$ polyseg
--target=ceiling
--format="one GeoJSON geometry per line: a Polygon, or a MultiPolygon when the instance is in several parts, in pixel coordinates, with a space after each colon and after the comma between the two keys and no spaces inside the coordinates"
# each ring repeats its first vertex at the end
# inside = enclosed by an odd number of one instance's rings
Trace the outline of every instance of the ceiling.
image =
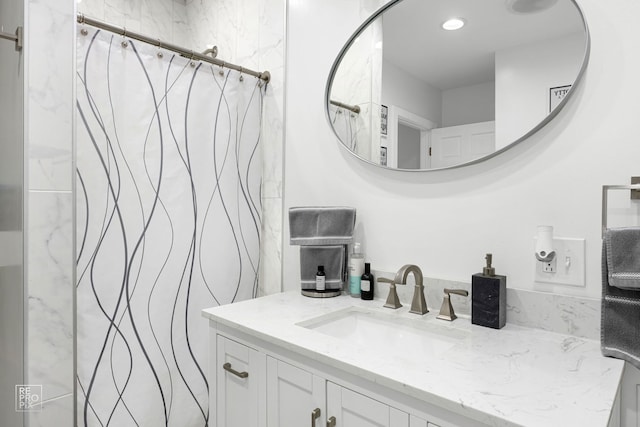
{"type": "Polygon", "coordinates": [[[434,87],[443,90],[491,81],[494,79],[494,57],[497,50],[559,37],[578,32],[584,33],[584,26],[580,12],[571,0],[483,0],[403,0],[383,13],[383,45],[384,59],[434,87]],[[446,31],[441,28],[442,23],[451,17],[462,17],[467,24],[458,31],[446,31]],[[548,9],[531,13],[518,13],[511,10],[540,6],[546,6],[552,4],[548,9]]]}

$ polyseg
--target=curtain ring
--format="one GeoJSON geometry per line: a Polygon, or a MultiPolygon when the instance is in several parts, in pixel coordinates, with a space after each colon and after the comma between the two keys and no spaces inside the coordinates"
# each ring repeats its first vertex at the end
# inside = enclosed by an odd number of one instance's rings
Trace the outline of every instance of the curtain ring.
{"type": "Polygon", "coordinates": [[[127,40],[126,39],[127,33],[126,28],[123,28],[122,38],[121,45],[123,48],[127,48],[129,44],[127,40]]]}

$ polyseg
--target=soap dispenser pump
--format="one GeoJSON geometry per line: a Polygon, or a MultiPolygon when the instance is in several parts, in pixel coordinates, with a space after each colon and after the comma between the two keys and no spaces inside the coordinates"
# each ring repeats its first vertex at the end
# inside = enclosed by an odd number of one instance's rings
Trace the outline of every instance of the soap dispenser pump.
{"type": "Polygon", "coordinates": [[[485,257],[486,261],[486,265],[480,273],[472,275],[472,323],[478,325],[499,329],[506,325],[506,276],[498,275],[495,274],[495,269],[492,265],[492,254],[488,253],[485,257]]]}

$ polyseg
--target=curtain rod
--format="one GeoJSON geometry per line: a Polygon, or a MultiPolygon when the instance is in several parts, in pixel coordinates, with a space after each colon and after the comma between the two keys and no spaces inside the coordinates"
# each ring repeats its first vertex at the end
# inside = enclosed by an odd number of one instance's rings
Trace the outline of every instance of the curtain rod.
{"type": "Polygon", "coordinates": [[[77,14],[77,22],[81,24],[86,24],[97,28],[102,29],[127,37],[178,53],[184,57],[210,63],[219,66],[224,67],[238,71],[242,73],[257,77],[267,83],[271,80],[269,71],[259,72],[230,63],[190,50],[156,39],[137,33],[100,21],[87,17],[82,14],[77,14]]]}
{"type": "Polygon", "coordinates": [[[351,105],[340,102],[341,101],[330,100],[330,104],[334,105],[338,107],[344,108],[358,114],[360,113],[361,109],[358,105],[351,105]]]}

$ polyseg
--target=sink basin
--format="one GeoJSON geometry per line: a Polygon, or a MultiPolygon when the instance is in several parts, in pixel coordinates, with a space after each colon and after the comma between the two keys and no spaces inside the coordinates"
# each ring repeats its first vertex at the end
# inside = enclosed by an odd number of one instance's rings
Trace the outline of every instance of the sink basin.
{"type": "Polygon", "coordinates": [[[299,326],[336,338],[347,341],[352,344],[380,354],[394,357],[423,355],[428,356],[437,356],[445,353],[467,336],[466,332],[437,324],[438,320],[420,317],[409,319],[376,311],[353,307],[340,310],[298,323],[299,326]]]}

